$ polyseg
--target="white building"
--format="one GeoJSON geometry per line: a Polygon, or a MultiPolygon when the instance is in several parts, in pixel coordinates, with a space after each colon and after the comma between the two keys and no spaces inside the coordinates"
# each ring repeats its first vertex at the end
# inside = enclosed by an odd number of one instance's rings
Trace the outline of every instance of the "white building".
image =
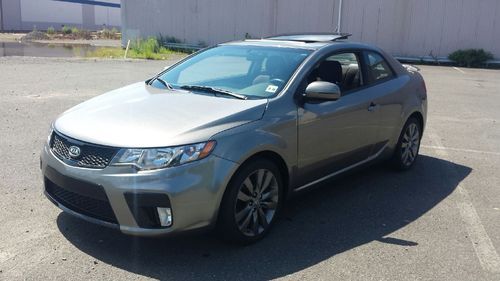
{"type": "Polygon", "coordinates": [[[466,48],[482,48],[493,53],[496,58],[500,58],[500,0],[307,0],[122,0],[122,24],[123,42],[131,38],[163,35],[175,37],[188,43],[196,44],[200,41],[210,44],[231,40],[244,38],[245,34],[257,37],[283,33],[310,32],[331,32],[340,26],[340,31],[354,34],[350,39],[376,44],[394,55],[416,57],[446,57],[455,50],[466,48]]]}
{"type": "Polygon", "coordinates": [[[27,31],[31,30],[35,27],[40,30],[44,30],[51,26],[59,30],[63,25],[72,26],[89,30],[96,30],[101,29],[105,26],[110,28],[114,27],[119,28],[121,24],[120,7],[120,0],[0,0],[0,30],[7,31],[27,31]]]}

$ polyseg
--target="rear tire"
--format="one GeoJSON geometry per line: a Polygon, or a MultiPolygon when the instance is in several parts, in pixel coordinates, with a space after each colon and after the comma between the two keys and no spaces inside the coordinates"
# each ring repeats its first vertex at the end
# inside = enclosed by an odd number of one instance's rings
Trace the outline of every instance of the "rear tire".
{"type": "Polygon", "coordinates": [[[420,122],[414,117],[410,117],[406,123],[401,133],[392,159],[392,163],[394,167],[398,170],[403,171],[410,169],[414,164],[417,160],[420,146],[421,137],[422,135],[420,122]]]}
{"type": "Polygon", "coordinates": [[[257,159],[245,165],[238,170],[229,183],[223,198],[219,212],[219,216],[217,227],[220,236],[227,241],[243,244],[249,244],[258,241],[267,235],[275,221],[281,207],[283,199],[283,182],[278,167],[271,161],[264,159],[257,159]]]}

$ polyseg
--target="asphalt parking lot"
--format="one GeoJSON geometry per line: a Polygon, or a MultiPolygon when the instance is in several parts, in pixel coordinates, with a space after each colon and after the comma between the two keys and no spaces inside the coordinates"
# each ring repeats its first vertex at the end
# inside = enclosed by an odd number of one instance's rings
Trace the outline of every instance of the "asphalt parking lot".
{"type": "Polygon", "coordinates": [[[135,280],[139,279],[186,280],[259,280],[268,279],[303,280],[500,280],[500,71],[422,66],[421,71],[427,82],[429,101],[428,125],[424,135],[420,158],[413,170],[397,174],[381,164],[327,183],[290,202],[283,216],[266,239],[254,245],[243,247],[225,244],[209,234],[163,239],[149,239],[128,237],[115,231],[81,221],[63,213],[42,195],[42,180],[39,169],[39,152],[47,136],[50,122],[65,109],[104,92],[149,77],[171,62],[27,58],[0,58],[0,280],[135,280]]]}

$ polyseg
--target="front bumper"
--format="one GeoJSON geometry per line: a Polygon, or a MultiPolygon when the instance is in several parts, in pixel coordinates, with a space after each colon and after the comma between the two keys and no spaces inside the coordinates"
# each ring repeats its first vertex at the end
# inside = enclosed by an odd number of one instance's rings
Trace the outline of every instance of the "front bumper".
{"type": "Polygon", "coordinates": [[[110,227],[118,228],[125,234],[144,236],[151,236],[162,235],[198,229],[212,225],[216,221],[218,209],[223,195],[230,178],[237,168],[239,164],[212,155],[202,160],[171,168],[149,171],[137,171],[131,167],[119,167],[109,166],[103,169],[94,169],[75,167],[66,164],[54,156],[46,143],[41,154],[41,169],[44,176],[45,194],[51,201],[64,211],[87,221],[110,227]],[[151,210],[155,207],[165,207],[170,206],[172,211],[173,223],[168,227],[158,227],[151,223],[154,219],[139,210],[151,210]],[[145,205],[152,208],[143,208],[145,205]]]}

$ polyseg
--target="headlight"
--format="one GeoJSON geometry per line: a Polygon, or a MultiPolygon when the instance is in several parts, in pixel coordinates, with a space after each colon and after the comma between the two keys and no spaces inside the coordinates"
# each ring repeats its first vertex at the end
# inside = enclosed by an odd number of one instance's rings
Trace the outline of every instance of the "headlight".
{"type": "Polygon", "coordinates": [[[121,149],[113,159],[110,165],[129,165],[134,166],[141,170],[150,170],[176,166],[202,159],[208,156],[212,151],[216,144],[215,140],[207,142],[189,145],[174,147],[143,149],[121,149]]]}
{"type": "Polygon", "coordinates": [[[50,126],[47,139],[47,143],[50,144],[50,139],[51,141],[52,134],[54,130],[53,124],[53,122],[50,126]]]}

